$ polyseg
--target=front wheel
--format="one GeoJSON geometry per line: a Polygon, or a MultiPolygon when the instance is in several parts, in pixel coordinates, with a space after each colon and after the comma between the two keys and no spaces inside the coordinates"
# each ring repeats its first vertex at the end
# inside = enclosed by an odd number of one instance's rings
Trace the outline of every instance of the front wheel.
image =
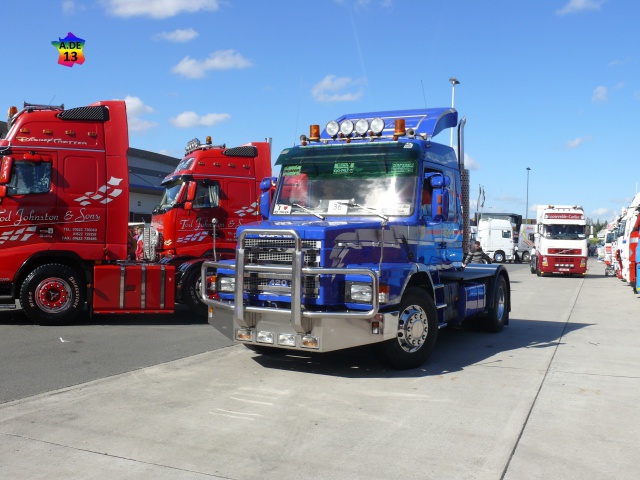
{"type": "Polygon", "coordinates": [[[505,256],[504,252],[500,251],[496,251],[494,254],[494,261],[497,263],[503,263],[505,260],[505,256]]]}
{"type": "Polygon", "coordinates": [[[522,253],[522,259],[521,257],[522,262],[528,262],[530,260],[530,256],[529,252],[526,252],[526,251],[522,253]]]}
{"type": "Polygon", "coordinates": [[[424,363],[434,349],[438,332],[437,310],[431,297],[422,288],[412,287],[406,291],[400,306],[396,338],[386,341],[383,345],[383,352],[388,362],[396,369],[408,369],[418,367],[424,363]]]}
{"type": "Polygon", "coordinates": [[[60,264],[46,264],[37,268],[27,276],[20,289],[20,301],[22,309],[28,318],[38,324],[45,325],[60,325],[73,322],[81,312],[85,303],[86,289],[81,275],[71,267],[60,264]]]}
{"type": "Polygon", "coordinates": [[[500,276],[498,279],[494,292],[493,291],[492,305],[488,313],[485,324],[488,331],[495,333],[501,332],[503,328],[508,322],[509,315],[508,300],[508,294],[509,290],[504,276],[500,276]]]}
{"type": "Polygon", "coordinates": [[[183,291],[182,298],[192,312],[199,316],[206,316],[208,311],[207,305],[203,302],[200,290],[201,284],[200,268],[195,268],[187,274],[182,286],[183,291]]]}

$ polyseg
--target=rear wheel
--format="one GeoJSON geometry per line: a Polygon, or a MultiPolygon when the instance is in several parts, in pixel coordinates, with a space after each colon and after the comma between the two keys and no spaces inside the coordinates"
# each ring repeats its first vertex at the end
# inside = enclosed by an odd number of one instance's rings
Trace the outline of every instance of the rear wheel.
{"type": "Polygon", "coordinates": [[[509,315],[508,302],[508,291],[507,283],[504,276],[499,276],[496,287],[493,293],[492,306],[489,310],[486,320],[486,327],[488,331],[495,333],[501,332],[503,328],[508,322],[509,315]]]}
{"type": "Polygon", "coordinates": [[[75,270],[68,266],[60,264],[47,264],[37,268],[27,276],[20,289],[20,303],[25,314],[35,323],[45,325],[59,325],[73,322],[81,312],[84,306],[86,294],[86,290],[82,276],[75,270]]]}
{"type": "Polygon", "coordinates": [[[394,368],[401,369],[416,368],[423,364],[431,353],[435,346],[438,331],[437,310],[431,297],[422,288],[412,287],[406,291],[400,306],[396,338],[385,342],[383,346],[383,351],[387,360],[394,368]]]}

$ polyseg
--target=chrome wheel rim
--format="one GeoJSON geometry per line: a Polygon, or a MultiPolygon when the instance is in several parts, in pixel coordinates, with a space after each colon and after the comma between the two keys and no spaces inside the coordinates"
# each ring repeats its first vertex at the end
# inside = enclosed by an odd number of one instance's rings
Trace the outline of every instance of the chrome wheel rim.
{"type": "Polygon", "coordinates": [[[420,349],[426,341],[429,332],[428,319],[427,315],[424,309],[417,305],[409,305],[401,313],[399,317],[397,338],[401,348],[408,353],[413,353],[420,349]]]}

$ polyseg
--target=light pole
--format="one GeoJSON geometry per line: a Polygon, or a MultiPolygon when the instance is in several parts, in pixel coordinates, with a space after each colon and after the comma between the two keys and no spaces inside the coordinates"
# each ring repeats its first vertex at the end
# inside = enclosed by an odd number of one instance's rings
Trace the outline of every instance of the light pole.
{"type": "Polygon", "coordinates": [[[528,206],[529,186],[529,173],[531,169],[530,167],[526,167],[527,173],[527,179],[526,198],[526,203],[525,220],[525,224],[528,224],[528,206]]]}
{"type": "MultiPolygon", "coordinates": [[[[448,80],[451,82],[452,86],[452,108],[454,108],[455,94],[455,86],[461,83],[455,78],[457,77],[452,77],[448,80]]],[[[451,132],[450,146],[453,147],[453,145],[454,127],[453,129],[452,127],[451,132]]]]}

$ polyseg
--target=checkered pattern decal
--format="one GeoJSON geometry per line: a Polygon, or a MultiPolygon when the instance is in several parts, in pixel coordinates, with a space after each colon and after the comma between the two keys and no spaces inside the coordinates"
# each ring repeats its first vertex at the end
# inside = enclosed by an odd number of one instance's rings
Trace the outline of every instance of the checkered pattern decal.
{"type": "Polygon", "coordinates": [[[36,226],[31,226],[33,227],[28,227],[5,231],[0,234],[0,244],[3,244],[7,241],[17,241],[24,242],[28,240],[36,231],[36,226]]]}
{"type": "Polygon", "coordinates": [[[115,198],[122,194],[123,190],[119,188],[115,188],[122,182],[122,179],[111,177],[109,181],[95,192],[86,192],[84,195],[74,200],[84,207],[95,202],[102,204],[106,204],[110,202],[115,198]]]}

